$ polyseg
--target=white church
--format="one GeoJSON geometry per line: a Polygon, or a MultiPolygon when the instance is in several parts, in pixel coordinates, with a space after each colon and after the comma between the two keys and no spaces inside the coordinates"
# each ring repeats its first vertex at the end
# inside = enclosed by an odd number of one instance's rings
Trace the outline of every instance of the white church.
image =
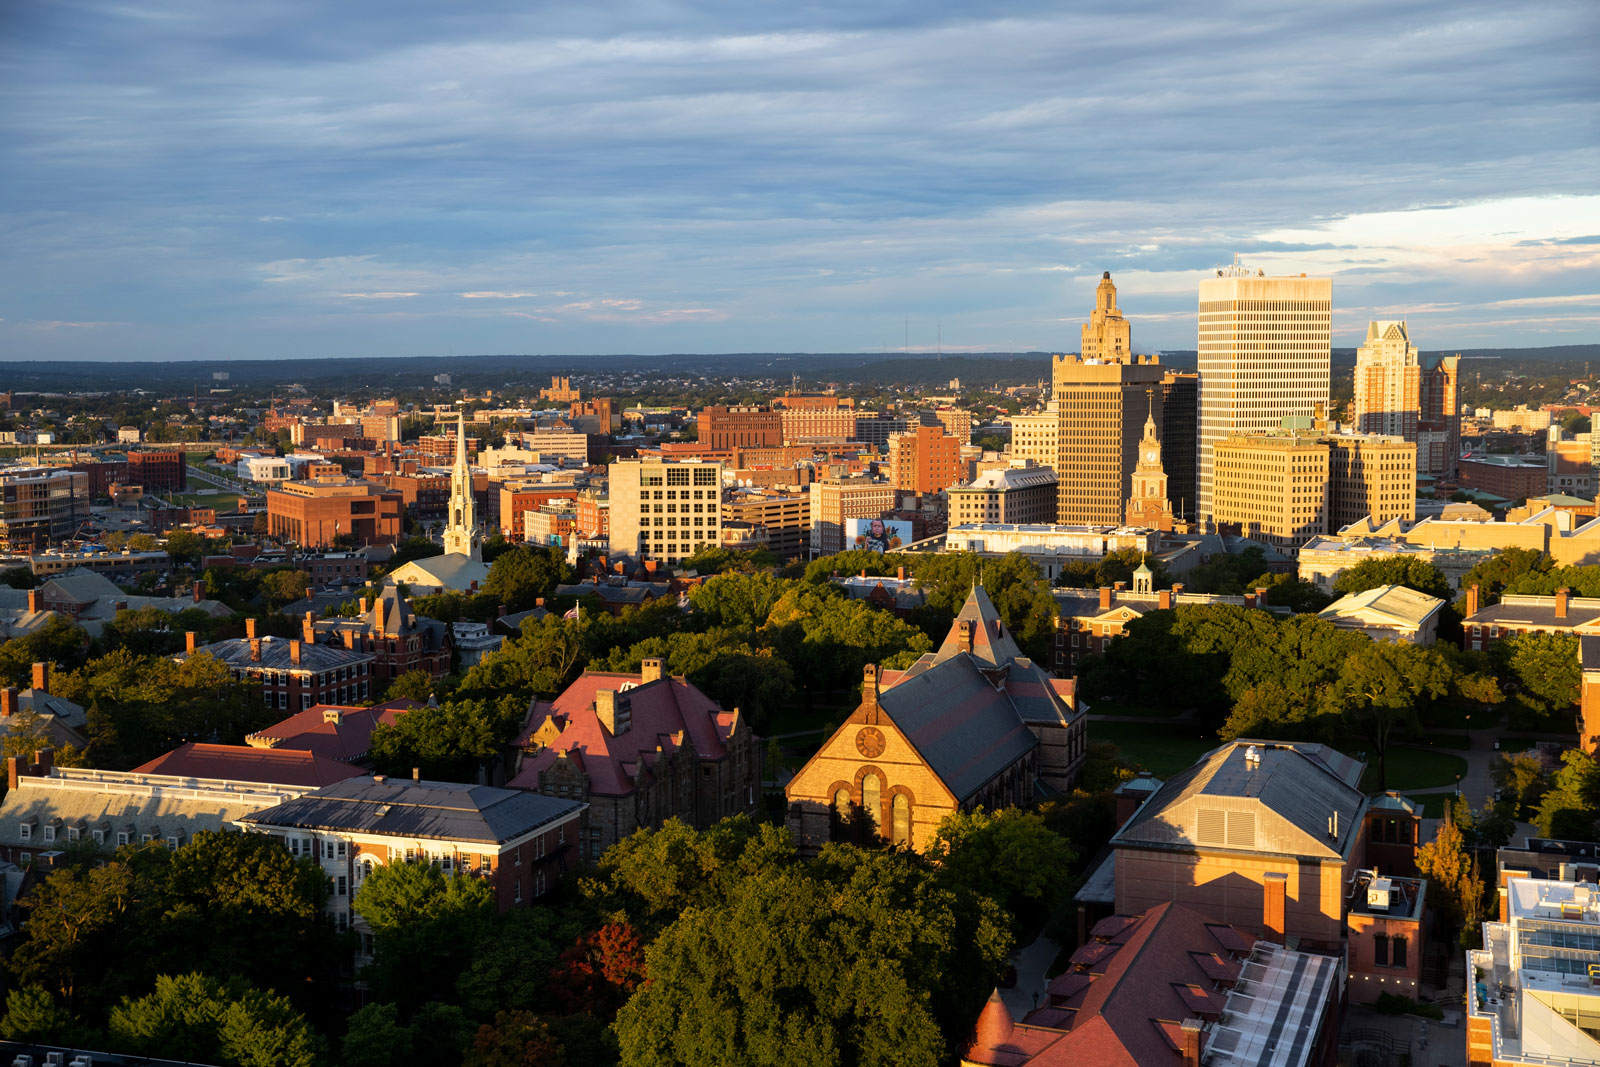
{"type": "Polygon", "coordinates": [[[470,592],[474,587],[481,588],[490,568],[482,561],[482,532],[476,522],[471,473],[467,458],[464,413],[458,413],[455,462],[452,471],[448,523],[443,536],[444,554],[403,564],[387,576],[384,583],[391,586],[403,583],[413,595],[429,595],[445,591],[470,592]]]}

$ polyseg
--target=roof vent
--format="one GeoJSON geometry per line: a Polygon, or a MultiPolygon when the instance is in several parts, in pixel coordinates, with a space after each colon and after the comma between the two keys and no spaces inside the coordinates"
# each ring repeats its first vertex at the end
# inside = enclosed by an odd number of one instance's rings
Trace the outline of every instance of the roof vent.
{"type": "Polygon", "coordinates": [[[1260,749],[1253,744],[1248,746],[1244,757],[1247,764],[1259,766],[1261,759],[1261,754],[1260,749]]]}
{"type": "Polygon", "coordinates": [[[1369,910],[1380,911],[1387,911],[1391,905],[1391,893],[1393,886],[1391,879],[1384,877],[1373,877],[1368,885],[1367,894],[1367,905],[1369,910]]]}

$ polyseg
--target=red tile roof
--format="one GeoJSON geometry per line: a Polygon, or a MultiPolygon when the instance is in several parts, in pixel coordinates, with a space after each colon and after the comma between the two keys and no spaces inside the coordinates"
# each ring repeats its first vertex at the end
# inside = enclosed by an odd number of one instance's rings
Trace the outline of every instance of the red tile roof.
{"type": "Polygon", "coordinates": [[[362,775],[363,771],[347,763],[325,758],[307,750],[258,748],[250,746],[203,744],[190,742],[134,769],[135,773],[166,775],[188,778],[231,780],[279,785],[319,787],[362,775]]]}
{"type": "Polygon", "coordinates": [[[247,740],[259,747],[308,750],[324,758],[346,762],[359,761],[369,755],[372,732],[378,724],[392,724],[399,715],[421,706],[415,701],[400,699],[367,708],[319,704],[289,717],[250,736],[247,740]]]}
{"type": "Polygon", "coordinates": [[[523,748],[533,745],[533,736],[548,719],[561,729],[554,742],[525,757],[508,787],[537,790],[540,772],[554,764],[562,752],[588,774],[590,793],[619,797],[635,790],[634,775],[641,772],[648,778],[657,760],[687,746],[703,759],[723,758],[739,713],[727,711],[682,677],[666,677],[645,682],[642,675],[587,671],[552,701],[537,701],[531,710],[527,728],[517,742],[523,748]],[[594,705],[599,691],[610,689],[629,702],[629,729],[615,736],[600,721],[594,705]]]}
{"type": "Polygon", "coordinates": [[[1224,999],[1200,961],[1219,958],[1218,943],[1223,935],[1246,950],[1256,940],[1246,932],[1208,922],[1204,916],[1182,905],[1169,902],[1135,916],[1115,916],[1096,925],[1091,941],[1073,954],[1074,966],[1051,982],[1046,1004],[1004,1032],[991,1004],[984,1009],[987,1018],[962,1056],[970,1062],[1001,1067],[1154,1067],[1181,1064],[1179,1024],[1186,1018],[1219,1013],[1224,999]]]}

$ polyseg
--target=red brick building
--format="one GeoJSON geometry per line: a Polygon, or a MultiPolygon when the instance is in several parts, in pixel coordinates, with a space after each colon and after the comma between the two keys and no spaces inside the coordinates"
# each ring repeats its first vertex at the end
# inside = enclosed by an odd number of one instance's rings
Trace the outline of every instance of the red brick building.
{"type": "Polygon", "coordinates": [[[317,704],[347,704],[367,699],[371,694],[373,654],[292,639],[257,636],[256,619],[246,619],[247,637],[198,646],[196,633],[188,632],[186,652],[176,657],[179,661],[197,653],[211,654],[225,664],[233,678],[259,685],[265,705],[285,710],[306,710],[317,704]]]}
{"type": "Polygon", "coordinates": [[[700,411],[697,420],[697,443],[700,447],[713,450],[741,448],[775,448],[784,445],[783,423],[781,414],[764,407],[754,406],[708,406],[700,411]]]}
{"type": "Polygon", "coordinates": [[[410,671],[422,670],[436,681],[450,673],[451,647],[448,624],[437,620],[415,617],[408,602],[389,586],[368,611],[356,618],[333,618],[317,622],[314,612],[307,612],[302,625],[302,641],[320,640],[327,644],[372,655],[374,679],[385,684],[410,671]]]}
{"type": "Polygon", "coordinates": [[[267,492],[269,533],[275,538],[305,547],[331,547],[339,536],[350,537],[357,545],[396,544],[402,536],[402,495],[364,481],[321,481],[317,482],[288,482],[267,492]]]}
{"type": "Polygon", "coordinates": [[[187,466],[185,453],[179,450],[129,452],[127,460],[127,475],[130,480],[150,492],[183,492],[187,486],[187,466]]]}

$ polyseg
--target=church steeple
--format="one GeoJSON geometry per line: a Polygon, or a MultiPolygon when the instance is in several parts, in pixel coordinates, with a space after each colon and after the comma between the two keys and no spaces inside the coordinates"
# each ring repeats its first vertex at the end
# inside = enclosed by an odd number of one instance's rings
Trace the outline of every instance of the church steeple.
{"type": "Polygon", "coordinates": [[[444,533],[444,547],[446,555],[464,555],[481,560],[481,532],[476,523],[471,471],[468,464],[465,431],[464,412],[458,412],[458,424],[456,432],[456,455],[451,478],[451,495],[448,511],[449,520],[444,533]]]}
{"type": "Polygon", "coordinates": [[[1137,462],[1131,476],[1131,495],[1126,505],[1125,521],[1130,525],[1169,531],[1173,529],[1173,517],[1168,496],[1167,478],[1161,459],[1161,446],[1153,416],[1153,402],[1139,446],[1137,462]]]}

